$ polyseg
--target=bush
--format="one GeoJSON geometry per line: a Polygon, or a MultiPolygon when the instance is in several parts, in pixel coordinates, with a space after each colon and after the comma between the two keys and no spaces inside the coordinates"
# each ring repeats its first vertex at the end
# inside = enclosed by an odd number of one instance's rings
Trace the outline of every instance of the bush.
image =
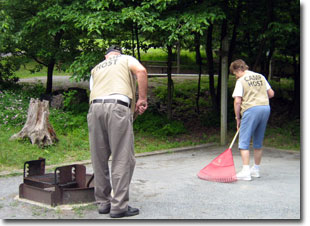
{"type": "Polygon", "coordinates": [[[73,107],[72,103],[75,95],[77,94],[77,90],[69,90],[71,91],[64,92],[64,97],[63,104],[64,108],[69,110],[73,110],[73,107]]]}
{"type": "Polygon", "coordinates": [[[172,121],[167,119],[167,117],[163,116],[162,115],[150,112],[145,112],[144,114],[138,117],[134,123],[134,128],[135,132],[148,133],[154,136],[159,137],[174,136],[180,134],[186,133],[186,130],[183,123],[179,121],[173,120],[172,121]]]}
{"type": "Polygon", "coordinates": [[[209,111],[211,112],[208,112],[200,117],[200,120],[203,126],[213,128],[218,128],[220,125],[220,119],[219,114],[214,111],[209,111]]]}
{"type": "Polygon", "coordinates": [[[14,62],[8,57],[4,59],[3,60],[0,56],[0,90],[7,89],[7,88],[13,86],[11,85],[15,83],[19,80],[18,79],[15,75],[14,77],[14,71],[18,70],[17,69],[14,62]]]}
{"type": "Polygon", "coordinates": [[[77,89],[73,89],[69,90],[68,91],[63,93],[64,97],[63,106],[64,110],[67,111],[72,112],[77,114],[87,112],[89,107],[88,98],[85,90],[85,93],[82,92],[83,89],[81,89],[77,88],[77,89]],[[79,91],[77,90],[78,89],[79,89],[79,91]]]}
{"type": "Polygon", "coordinates": [[[19,87],[18,89],[10,90],[6,90],[0,91],[0,126],[13,126],[11,127],[21,126],[26,122],[30,98],[39,98],[40,94],[44,88],[40,86],[30,87],[23,87],[25,88],[19,87]]]}

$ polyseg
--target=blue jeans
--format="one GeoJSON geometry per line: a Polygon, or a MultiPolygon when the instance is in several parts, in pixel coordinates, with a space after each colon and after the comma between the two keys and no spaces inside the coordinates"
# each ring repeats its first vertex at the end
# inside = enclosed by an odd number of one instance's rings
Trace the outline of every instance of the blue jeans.
{"type": "Polygon", "coordinates": [[[240,131],[239,138],[239,149],[249,150],[251,138],[253,138],[253,148],[256,149],[261,149],[263,142],[265,132],[270,113],[270,107],[269,105],[265,105],[263,106],[255,106],[248,109],[244,112],[241,121],[240,131]]]}

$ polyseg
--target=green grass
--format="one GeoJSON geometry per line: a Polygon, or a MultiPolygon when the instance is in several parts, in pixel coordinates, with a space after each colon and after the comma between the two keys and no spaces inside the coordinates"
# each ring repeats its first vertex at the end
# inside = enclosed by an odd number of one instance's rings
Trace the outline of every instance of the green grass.
{"type": "MultiPolygon", "coordinates": [[[[19,70],[14,73],[18,78],[28,78],[36,76],[36,77],[47,76],[47,67],[42,67],[37,63],[35,61],[31,60],[32,61],[26,62],[22,65],[21,66],[19,70]]],[[[53,73],[53,75],[59,76],[66,75],[71,75],[71,73],[68,73],[62,70],[59,70],[56,66],[53,73]]]]}
{"type": "Polygon", "coordinates": [[[160,48],[161,49],[154,49],[152,48],[147,51],[148,52],[141,51],[141,61],[167,61],[167,52],[160,48]]]}
{"type": "Polygon", "coordinates": [[[295,150],[300,150],[300,119],[296,119],[287,122],[280,127],[272,126],[268,126],[266,131],[264,143],[266,146],[275,147],[282,149],[295,150]]]}
{"type": "MultiPolygon", "coordinates": [[[[166,61],[167,59],[167,50],[162,48],[158,48],[154,49],[155,48],[151,48],[146,51],[147,52],[141,51],[141,60],[144,61],[166,61]]],[[[180,58],[182,64],[191,64],[195,62],[195,53],[196,52],[183,49],[181,49],[180,58]]],[[[173,60],[176,60],[176,52],[174,48],[173,53],[173,60]]],[[[206,58],[205,52],[201,50],[201,54],[202,58],[206,58]]]]}
{"type": "Polygon", "coordinates": [[[0,171],[12,169],[22,169],[24,161],[39,159],[37,158],[42,157],[47,160],[47,165],[51,165],[58,164],[66,162],[73,162],[83,160],[91,158],[90,157],[88,142],[88,132],[82,129],[80,130],[75,130],[65,135],[57,133],[59,141],[56,145],[44,148],[40,148],[36,145],[32,145],[29,140],[14,141],[10,141],[9,138],[14,134],[18,132],[22,127],[10,128],[3,128],[3,126],[0,130],[1,131],[0,142],[0,171]]]}
{"type": "Polygon", "coordinates": [[[87,204],[89,205],[85,205],[73,207],[73,210],[75,214],[78,218],[83,218],[85,213],[85,212],[89,211],[93,211],[97,210],[97,205],[95,204],[87,204]]]}

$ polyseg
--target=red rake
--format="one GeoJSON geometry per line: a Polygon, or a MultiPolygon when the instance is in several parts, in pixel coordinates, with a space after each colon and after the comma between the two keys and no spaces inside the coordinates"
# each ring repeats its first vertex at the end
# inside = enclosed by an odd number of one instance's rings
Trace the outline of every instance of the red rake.
{"type": "Polygon", "coordinates": [[[217,157],[210,163],[200,171],[197,175],[200,179],[209,180],[207,181],[222,182],[227,183],[237,181],[235,168],[232,153],[232,149],[231,149],[239,132],[239,130],[238,130],[235,135],[229,148],[227,149],[217,157]]]}

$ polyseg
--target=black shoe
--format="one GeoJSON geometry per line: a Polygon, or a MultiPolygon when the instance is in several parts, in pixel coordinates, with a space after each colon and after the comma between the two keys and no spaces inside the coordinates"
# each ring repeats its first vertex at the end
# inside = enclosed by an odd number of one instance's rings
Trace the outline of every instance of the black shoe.
{"type": "Polygon", "coordinates": [[[98,210],[99,214],[106,214],[110,213],[110,206],[106,207],[103,207],[100,203],[98,206],[98,210]]]}
{"type": "Polygon", "coordinates": [[[139,209],[130,207],[131,206],[128,206],[128,210],[124,212],[116,214],[112,214],[111,212],[110,216],[111,218],[115,218],[128,217],[136,215],[140,214],[139,213],[139,209]]]}

